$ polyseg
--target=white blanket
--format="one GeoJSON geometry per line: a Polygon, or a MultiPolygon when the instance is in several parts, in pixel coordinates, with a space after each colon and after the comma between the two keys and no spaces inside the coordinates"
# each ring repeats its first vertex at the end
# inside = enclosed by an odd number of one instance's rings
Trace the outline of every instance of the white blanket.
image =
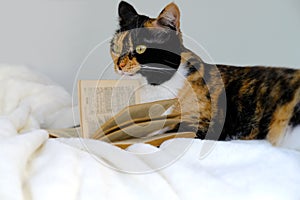
{"type": "Polygon", "coordinates": [[[295,150],[273,147],[267,141],[243,141],[217,142],[188,139],[177,139],[167,141],[159,148],[143,144],[137,144],[130,147],[125,151],[106,143],[100,141],[77,139],[49,139],[46,131],[40,128],[55,128],[73,125],[71,98],[65,90],[43,76],[23,67],[1,66],[0,71],[0,200],[8,199],[63,200],[81,199],[85,200],[102,199],[236,199],[300,199],[300,152],[295,150]]]}

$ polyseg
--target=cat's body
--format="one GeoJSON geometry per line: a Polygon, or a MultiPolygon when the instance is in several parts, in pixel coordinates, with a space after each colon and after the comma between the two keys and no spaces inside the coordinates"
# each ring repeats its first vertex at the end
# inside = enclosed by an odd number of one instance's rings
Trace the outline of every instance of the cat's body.
{"type": "Polygon", "coordinates": [[[286,68],[260,67],[240,67],[209,64],[204,62],[191,51],[183,46],[179,24],[179,18],[180,14],[177,6],[173,3],[169,4],[156,19],[137,14],[133,7],[122,1],[119,6],[120,26],[111,43],[111,51],[115,66],[115,70],[119,73],[135,77],[142,77],[144,81],[141,92],[143,102],[152,101],[177,97],[180,102],[173,107],[172,112],[183,112],[181,128],[196,131],[199,138],[212,138],[221,140],[236,139],[262,139],[266,138],[273,144],[278,145],[290,129],[300,124],[300,71],[286,68]]]}

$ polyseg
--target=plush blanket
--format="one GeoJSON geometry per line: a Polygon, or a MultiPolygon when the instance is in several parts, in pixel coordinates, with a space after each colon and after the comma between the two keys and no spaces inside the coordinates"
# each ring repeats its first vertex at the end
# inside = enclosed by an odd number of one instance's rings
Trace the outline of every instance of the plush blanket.
{"type": "Polygon", "coordinates": [[[143,144],[134,144],[125,151],[102,141],[75,138],[71,139],[49,139],[47,131],[43,128],[60,128],[69,126],[74,124],[73,114],[74,108],[71,103],[71,97],[63,88],[54,83],[46,77],[24,67],[0,66],[0,200],[10,199],[63,200],[81,199],[86,200],[101,199],[224,199],[300,199],[300,152],[296,150],[271,146],[267,141],[241,141],[219,142],[189,139],[175,139],[166,141],[158,148],[143,144]]]}

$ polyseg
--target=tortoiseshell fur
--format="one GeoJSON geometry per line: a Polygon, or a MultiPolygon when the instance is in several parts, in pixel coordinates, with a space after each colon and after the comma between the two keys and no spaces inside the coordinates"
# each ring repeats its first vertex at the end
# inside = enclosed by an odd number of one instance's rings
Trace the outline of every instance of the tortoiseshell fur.
{"type": "Polygon", "coordinates": [[[186,71],[186,80],[177,95],[180,104],[176,105],[172,112],[182,111],[183,115],[183,124],[191,130],[196,131],[199,138],[212,138],[221,140],[238,139],[268,139],[273,145],[278,145],[288,130],[300,124],[300,71],[295,69],[258,66],[252,67],[241,67],[206,63],[191,51],[183,46],[179,20],[180,16],[178,7],[173,3],[167,5],[157,18],[151,18],[137,13],[132,6],[125,2],[119,4],[120,27],[111,42],[111,51],[115,66],[115,70],[126,74],[133,75],[139,73],[146,77],[150,85],[160,85],[173,78],[177,70],[182,66],[186,71]],[[127,32],[136,28],[144,28],[150,45],[165,45],[165,50],[149,48],[144,55],[138,55],[134,49],[142,40],[127,32]],[[143,71],[143,66],[149,64],[168,73],[143,71]]]}

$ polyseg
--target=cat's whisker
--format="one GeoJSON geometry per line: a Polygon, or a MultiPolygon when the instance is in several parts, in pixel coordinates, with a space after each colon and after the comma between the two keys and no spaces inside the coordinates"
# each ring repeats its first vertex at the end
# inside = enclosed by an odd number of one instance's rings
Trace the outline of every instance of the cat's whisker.
{"type": "Polygon", "coordinates": [[[142,69],[149,69],[153,70],[168,71],[177,71],[175,69],[169,68],[163,68],[155,67],[143,66],[142,69]]]}
{"type": "Polygon", "coordinates": [[[177,64],[168,60],[162,60],[165,62],[169,64],[175,65],[177,64]]]}
{"type": "Polygon", "coordinates": [[[165,73],[161,70],[154,69],[150,69],[144,68],[146,69],[140,69],[143,71],[151,71],[149,72],[153,71],[161,73],[165,73]]]}
{"type": "Polygon", "coordinates": [[[149,72],[150,75],[152,71],[154,73],[164,74],[162,75],[170,74],[170,71],[154,70],[146,69],[142,71],[147,72],[149,72]]]}

